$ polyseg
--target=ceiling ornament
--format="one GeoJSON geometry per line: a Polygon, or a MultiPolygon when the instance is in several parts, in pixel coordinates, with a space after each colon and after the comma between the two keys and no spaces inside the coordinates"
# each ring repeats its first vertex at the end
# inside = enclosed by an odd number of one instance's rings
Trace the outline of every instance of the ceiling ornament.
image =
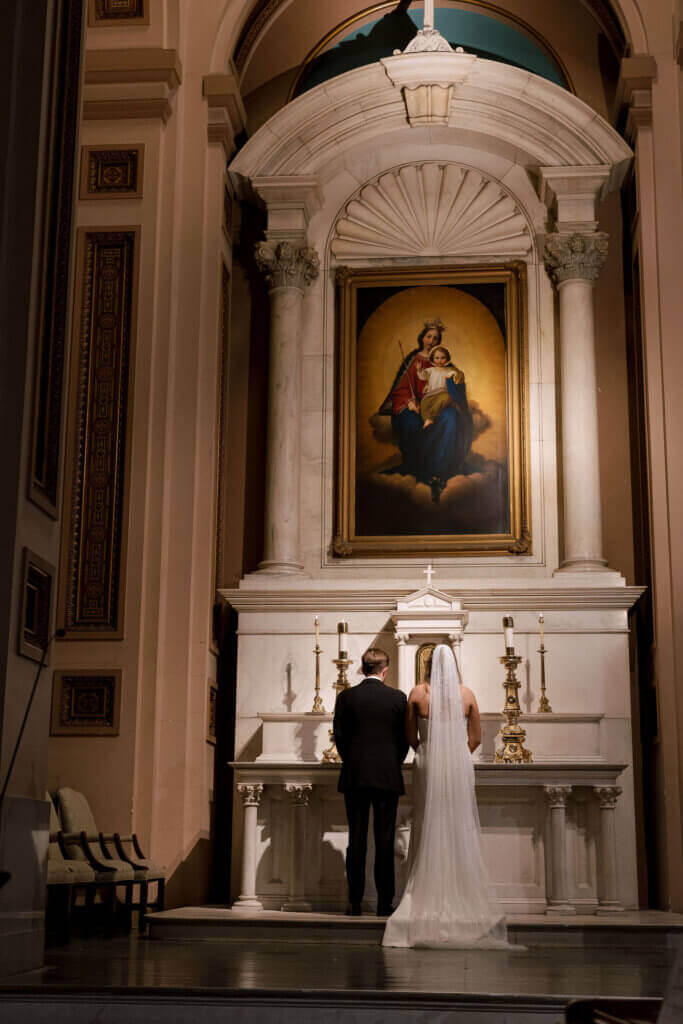
{"type": "Polygon", "coordinates": [[[377,181],[362,188],[358,196],[348,203],[335,226],[331,250],[336,257],[344,260],[370,258],[436,256],[517,257],[526,255],[532,249],[532,238],[525,218],[512,198],[495,182],[476,171],[453,164],[426,163],[421,165],[408,165],[380,176],[377,181]]]}

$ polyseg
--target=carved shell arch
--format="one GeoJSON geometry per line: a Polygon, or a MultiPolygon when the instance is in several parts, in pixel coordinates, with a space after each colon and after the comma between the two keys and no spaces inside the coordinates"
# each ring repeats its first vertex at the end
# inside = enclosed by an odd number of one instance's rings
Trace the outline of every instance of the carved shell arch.
{"type": "Polygon", "coordinates": [[[424,163],[407,165],[382,174],[373,182],[363,186],[357,196],[348,202],[333,228],[331,251],[339,260],[398,257],[525,257],[532,249],[533,241],[527,220],[515,201],[499,183],[476,170],[451,163],[424,163]]]}

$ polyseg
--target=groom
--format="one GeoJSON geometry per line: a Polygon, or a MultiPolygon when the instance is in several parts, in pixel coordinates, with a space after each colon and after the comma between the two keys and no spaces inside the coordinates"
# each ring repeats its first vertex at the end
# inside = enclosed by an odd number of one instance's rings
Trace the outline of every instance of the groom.
{"type": "Polygon", "coordinates": [[[395,888],[394,867],[394,838],[398,799],[404,792],[401,766],[408,750],[405,727],[406,695],[384,683],[389,663],[389,656],[379,648],[369,648],[362,657],[363,680],[357,685],[339,693],[336,701],[334,719],[334,737],[342,762],[338,790],[344,794],[349,831],[346,865],[350,905],[347,914],[360,916],[364,890],[369,812],[372,806],[375,844],[374,876],[378,899],[377,916],[391,915],[395,888]]]}

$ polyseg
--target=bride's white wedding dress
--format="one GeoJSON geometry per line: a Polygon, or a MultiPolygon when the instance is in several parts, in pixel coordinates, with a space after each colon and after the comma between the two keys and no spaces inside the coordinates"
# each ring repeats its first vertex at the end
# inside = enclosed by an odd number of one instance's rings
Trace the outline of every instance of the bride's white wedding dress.
{"type": "Polygon", "coordinates": [[[504,918],[492,891],[482,854],[479,819],[475,794],[474,769],[467,741],[467,726],[462,706],[459,671],[450,647],[439,645],[434,651],[430,684],[430,719],[418,718],[419,743],[413,765],[413,823],[409,852],[409,877],[401,902],[387,923],[382,945],[405,947],[508,948],[504,918]]]}

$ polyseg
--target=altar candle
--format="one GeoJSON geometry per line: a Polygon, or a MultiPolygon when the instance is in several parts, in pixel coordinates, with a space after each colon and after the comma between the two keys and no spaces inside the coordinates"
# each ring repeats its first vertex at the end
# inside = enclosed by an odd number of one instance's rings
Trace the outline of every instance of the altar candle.
{"type": "Polygon", "coordinates": [[[544,617],[542,612],[538,612],[538,619],[540,630],[540,645],[543,646],[544,644],[544,617]]]}
{"type": "Polygon", "coordinates": [[[315,618],[315,635],[316,647],[320,646],[319,645],[319,620],[317,616],[315,618]]]}
{"type": "Polygon", "coordinates": [[[348,654],[346,647],[346,639],[348,632],[348,624],[346,621],[338,622],[337,630],[338,628],[338,659],[347,658],[348,654]]]}
{"type": "Polygon", "coordinates": [[[514,624],[512,616],[506,616],[502,619],[503,623],[505,643],[506,653],[514,651],[514,639],[513,628],[514,624]]]}

